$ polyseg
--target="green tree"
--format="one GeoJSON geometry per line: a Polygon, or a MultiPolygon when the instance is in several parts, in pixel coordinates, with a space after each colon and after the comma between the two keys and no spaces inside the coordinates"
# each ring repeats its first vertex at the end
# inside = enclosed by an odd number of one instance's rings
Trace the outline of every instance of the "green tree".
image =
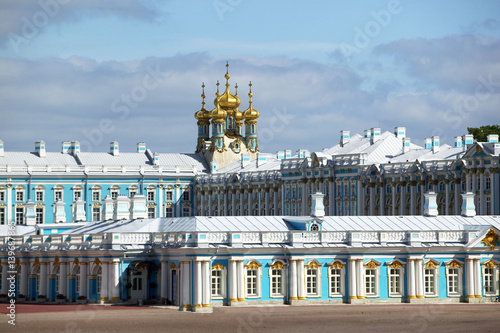
{"type": "Polygon", "coordinates": [[[470,127],[467,128],[469,134],[472,134],[474,138],[477,142],[486,142],[487,140],[487,135],[492,134],[496,134],[500,135],[500,125],[486,125],[478,128],[474,128],[470,127]]]}

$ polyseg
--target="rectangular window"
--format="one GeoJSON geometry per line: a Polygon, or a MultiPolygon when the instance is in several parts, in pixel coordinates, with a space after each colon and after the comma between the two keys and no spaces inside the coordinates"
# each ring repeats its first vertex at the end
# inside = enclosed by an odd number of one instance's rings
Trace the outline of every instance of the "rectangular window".
{"type": "Polygon", "coordinates": [[[129,194],[130,198],[136,197],[134,196],[137,195],[137,191],[130,191],[129,194]]]}
{"type": "Polygon", "coordinates": [[[171,190],[167,190],[165,193],[166,202],[167,201],[173,201],[173,192],[171,190]]]}
{"type": "Polygon", "coordinates": [[[248,269],[247,272],[246,282],[247,290],[247,296],[258,296],[257,291],[257,273],[258,273],[256,269],[248,269]]]}
{"type": "Polygon", "coordinates": [[[24,200],[24,191],[16,191],[16,201],[21,202],[25,201],[24,200]]]}
{"type": "Polygon", "coordinates": [[[98,274],[100,275],[97,275],[96,282],[96,293],[99,294],[101,293],[102,279],[102,275],[98,274]]]}
{"type": "Polygon", "coordinates": [[[156,216],[155,211],[155,207],[148,207],[148,218],[155,218],[156,216]]]}
{"type": "Polygon", "coordinates": [[[166,207],[165,212],[165,217],[173,217],[173,208],[171,207],[166,207]]]}
{"type": "Polygon", "coordinates": [[[147,200],[150,201],[154,201],[155,199],[155,191],[147,191],[147,200]]]}
{"type": "Polygon", "coordinates": [[[43,202],[44,200],[44,192],[39,190],[37,191],[35,191],[35,200],[39,202],[43,202]]]}
{"type": "Polygon", "coordinates": [[[388,274],[389,282],[389,296],[402,296],[402,273],[400,268],[389,268],[388,274]]]}
{"type": "Polygon", "coordinates": [[[424,271],[424,291],[426,296],[431,296],[436,295],[436,290],[437,292],[436,285],[436,269],[432,268],[426,268],[424,271]]]}
{"type": "Polygon", "coordinates": [[[16,211],[15,218],[16,224],[23,224],[24,222],[24,208],[22,207],[16,207],[16,211]]]}
{"type": "Polygon", "coordinates": [[[95,201],[100,201],[100,191],[93,191],[92,194],[92,200],[95,201]]]}
{"type": "Polygon", "coordinates": [[[80,190],[75,190],[74,193],[74,201],[77,201],[82,198],[82,191],[80,190]]]}
{"type": "Polygon", "coordinates": [[[190,216],[190,208],[188,207],[183,207],[182,211],[182,215],[183,217],[187,217],[190,216]]]}
{"type": "Polygon", "coordinates": [[[39,224],[43,223],[44,221],[44,209],[41,207],[37,207],[36,210],[36,216],[35,214],[36,219],[36,223],[39,224]]]}
{"type": "Polygon", "coordinates": [[[366,296],[377,296],[377,290],[376,286],[377,276],[377,270],[375,269],[365,269],[365,292],[366,296]]]}
{"type": "Polygon", "coordinates": [[[489,190],[487,191],[491,190],[491,179],[490,177],[486,177],[485,180],[485,190],[489,190]]]}
{"type": "Polygon", "coordinates": [[[184,200],[182,201],[189,201],[190,199],[190,194],[189,190],[185,190],[182,195],[183,195],[182,199],[184,200]]]}
{"type": "Polygon", "coordinates": [[[315,269],[307,269],[306,272],[306,294],[309,295],[316,295],[318,291],[318,274],[317,269],[313,268],[315,269]]]}
{"type": "Polygon", "coordinates": [[[447,290],[449,295],[458,295],[460,294],[459,283],[459,268],[447,268],[447,290]]]}
{"type": "Polygon", "coordinates": [[[115,190],[113,190],[109,193],[111,193],[111,197],[112,199],[116,199],[118,197],[119,193],[119,191],[115,190]]]}
{"type": "Polygon", "coordinates": [[[341,288],[341,269],[339,268],[330,268],[330,295],[335,295],[340,294],[342,293],[341,288]]]}
{"type": "Polygon", "coordinates": [[[5,201],[5,196],[6,198],[5,194],[5,191],[0,191],[0,201],[5,201]]]}
{"type": "Polygon", "coordinates": [[[79,271],[78,273],[75,277],[75,292],[78,294],[80,291],[80,278],[79,271]]]}
{"type": "Polygon", "coordinates": [[[6,224],[6,220],[5,207],[0,207],[0,225],[5,224],[6,224]]]}
{"type": "Polygon", "coordinates": [[[284,296],[283,279],[283,269],[271,269],[271,274],[270,278],[271,286],[271,296],[284,296]]]}
{"type": "Polygon", "coordinates": [[[211,286],[212,290],[212,296],[215,296],[222,297],[222,270],[212,270],[211,286]]]}
{"type": "Polygon", "coordinates": [[[483,279],[484,287],[484,293],[487,294],[491,294],[495,292],[494,279],[494,268],[490,268],[486,267],[485,269],[484,267],[484,276],[483,274],[484,281],[483,279]]]}
{"type": "Polygon", "coordinates": [[[54,193],[54,200],[57,201],[63,201],[63,191],[59,190],[56,190],[54,193]]]}
{"type": "Polygon", "coordinates": [[[92,220],[95,221],[99,221],[101,220],[101,216],[100,211],[101,211],[100,207],[93,207],[92,210],[92,220]]]}

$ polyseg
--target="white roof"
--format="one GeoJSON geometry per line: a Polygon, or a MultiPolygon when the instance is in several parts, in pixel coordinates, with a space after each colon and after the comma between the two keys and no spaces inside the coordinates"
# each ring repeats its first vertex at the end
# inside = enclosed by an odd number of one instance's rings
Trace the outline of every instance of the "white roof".
{"type": "Polygon", "coordinates": [[[38,153],[28,152],[4,152],[4,156],[0,156],[0,165],[19,165],[23,166],[28,165],[42,166],[51,165],[79,165],[75,159],[72,155],[60,153],[52,152],[47,152],[45,157],[39,157],[38,153]]]}

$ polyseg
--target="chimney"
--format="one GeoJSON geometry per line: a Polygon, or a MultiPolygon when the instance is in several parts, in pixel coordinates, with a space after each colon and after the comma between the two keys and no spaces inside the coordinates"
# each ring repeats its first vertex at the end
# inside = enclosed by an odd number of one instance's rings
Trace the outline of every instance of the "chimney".
{"type": "Polygon", "coordinates": [[[487,135],[487,142],[490,143],[497,143],[499,139],[499,135],[497,134],[491,134],[487,135]]]}
{"type": "Polygon", "coordinates": [[[308,150],[306,149],[298,149],[296,152],[298,157],[301,158],[306,158],[310,156],[308,155],[310,155],[308,150]]]}
{"type": "Polygon", "coordinates": [[[4,143],[1,139],[0,141],[0,156],[5,156],[4,151],[4,143]]]}
{"type": "Polygon", "coordinates": [[[499,156],[500,154],[500,143],[494,143],[493,152],[493,153],[495,156],[499,156]]]}
{"type": "Polygon", "coordinates": [[[285,150],[285,158],[291,158],[291,150],[285,150]]]}
{"type": "Polygon", "coordinates": [[[468,145],[472,145],[473,143],[473,135],[471,134],[467,134],[463,136],[464,144],[465,148],[468,145]]]}
{"type": "Polygon", "coordinates": [[[62,145],[62,150],[60,151],[64,154],[68,154],[70,152],[71,146],[71,142],[69,141],[63,141],[61,145],[62,145]]]}
{"type": "Polygon", "coordinates": [[[439,152],[439,136],[432,136],[432,152],[435,153],[439,152]]]}
{"type": "Polygon", "coordinates": [[[424,206],[424,216],[428,216],[430,217],[437,216],[438,214],[437,204],[436,197],[437,196],[435,192],[429,192],[424,194],[425,201],[424,206]]]}
{"type": "Polygon", "coordinates": [[[80,145],[79,141],[73,141],[71,144],[72,153],[73,155],[76,154],[80,153],[80,145]]]}
{"type": "Polygon", "coordinates": [[[39,157],[46,157],[46,153],[45,142],[42,140],[35,142],[35,150],[39,157]]]}
{"type": "Polygon", "coordinates": [[[424,141],[424,148],[427,149],[431,149],[432,147],[432,139],[430,138],[425,138],[424,141]]]}
{"type": "Polygon", "coordinates": [[[371,144],[373,144],[380,139],[381,132],[380,128],[372,128],[371,131],[371,144]]]}
{"type": "Polygon", "coordinates": [[[350,131],[342,130],[340,132],[340,143],[342,147],[349,142],[350,136],[350,131]]]}
{"type": "Polygon", "coordinates": [[[364,130],[364,138],[370,138],[371,136],[371,130],[364,130]]]}
{"type": "Polygon", "coordinates": [[[276,158],[279,159],[284,159],[285,157],[285,152],[284,150],[282,151],[277,151],[276,154],[276,158]]]}
{"type": "Polygon", "coordinates": [[[114,156],[118,156],[119,154],[119,145],[117,141],[112,141],[114,142],[110,142],[110,154],[114,156]]]}
{"type": "Polygon", "coordinates": [[[456,148],[462,147],[462,138],[461,136],[458,136],[454,137],[454,147],[458,147],[456,148]]]}
{"type": "Polygon", "coordinates": [[[398,138],[405,138],[406,136],[406,128],[404,127],[395,127],[394,130],[394,135],[398,138]]]}
{"type": "Polygon", "coordinates": [[[140,142],[138,143],[137,144],[137,153],[145,153],[146,151],[146,144],[144,142],[140,142]]]}
{"type": "Polygon", "coordinates": [[[153,155],[153,165],[159,165],[159,153],[155,152],[153,155]]]}
{"type": "Polygon", "coordinates": [[[474,217],[476,214],[475,206],[474,201],[474,193],[470,192],[469,192],[462,194],[462,200],[463,198],[461,210],[461,215],[465,217],[474,217]]]}
{"type": "Polygon", "coordinates": [[[402,149],[403,153],[406,153],[410,151],[410,145],[411,139],[408,137],[404,137],[402,141],[403,143],[403,145],[402,149]]]}
{"type": "Polygon", "coordinates": [[[241,167],[243,168],[247,165],[249,164],[250,158],[250,154],[241,154],[241,167]]]}
{"type": "Polygon", "coordinates": [[[323,194],[319,192],[314,193],[316,194],[311,194],[311,216],[313,217],[317,217],[321,218],[325,216],[324,206],[323,202],[324,198],[324,194],[323,194]]]}

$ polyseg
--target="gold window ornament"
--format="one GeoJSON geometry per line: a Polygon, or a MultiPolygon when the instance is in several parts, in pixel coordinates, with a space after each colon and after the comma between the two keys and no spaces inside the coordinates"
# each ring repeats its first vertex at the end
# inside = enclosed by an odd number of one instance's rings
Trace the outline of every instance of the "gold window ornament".
{"type": "Polygon", "coordinates": [[[379,266],[375,261],[371,260],[365,264],[364,267],[366,268],[373,269],[378,267],[379,266]]]}
{"type": "Polygon", "coordinates": [[[342,269],[345,265],[340,261],[335,261],[334,263],[329,265],[330,268],[337,269],[342,269]]]}
{"type": "Polygon", "coordinates": [[[481,242],[486,246],[489,246],[491,250],[494,250],[495,247],[497,242],[498,242],[499,238],[494,229],[490,229],[486,235],[481,242]]]}

